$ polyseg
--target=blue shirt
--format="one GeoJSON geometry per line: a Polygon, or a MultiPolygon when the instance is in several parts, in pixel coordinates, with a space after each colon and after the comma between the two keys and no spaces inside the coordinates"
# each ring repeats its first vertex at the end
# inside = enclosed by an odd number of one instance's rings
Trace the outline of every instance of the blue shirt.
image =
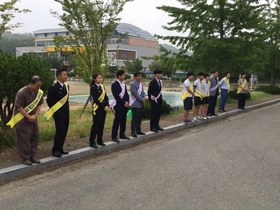
{"type": "Polygon", "coordinates": [[[221,86],[220,85],[221,89],[225,89],[228,90],[228,88],[227,84],[223,78],[222,81],[221,79],[219,83],[221,86]]]}

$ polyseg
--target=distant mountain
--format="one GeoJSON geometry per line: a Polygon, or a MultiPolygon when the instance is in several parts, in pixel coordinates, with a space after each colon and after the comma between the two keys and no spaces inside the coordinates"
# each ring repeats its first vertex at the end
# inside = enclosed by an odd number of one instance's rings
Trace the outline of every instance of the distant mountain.
{"type": "MultiPolygon", "coordinates": [[[[161,44],[161,46],[173,52],[178,53],[179,51],[179,49],[171,45],[167,44],[161,44]]],[[[187,53],[190,57],[193,53],[194,52],[187,52],[187,53]]]]}
{"type": "Polygon", "coordinates": [[[172,51],[173,52],[178,53],[179,51],[179,49],[171,45],[167,44],[161,44],[161,46],[167,49],[172,51]]]}

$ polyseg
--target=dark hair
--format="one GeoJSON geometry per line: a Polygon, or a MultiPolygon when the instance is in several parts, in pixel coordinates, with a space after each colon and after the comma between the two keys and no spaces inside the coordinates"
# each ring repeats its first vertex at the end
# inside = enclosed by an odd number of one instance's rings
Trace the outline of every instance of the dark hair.
{"type": "Polygon", "coordinates": [[[153,73],[156,74],[162,74],[162,71],[159,69],[155,69],[153,73]]]}
{"type": "Polygon", "coordinates": [[[206,77],[210,76],[207,72],[206,74],[205,72],[204,77],[206,77]]]}
{"type": "Polygon", "coordinates": [[[230,72],[226,72],[225,75],[226,76],[228,76],[226,75],[230,73],[230,72]]]}
{"type": "Polygon", "coordinates": [[[95,84],[95,80],[99,75],[102,76],[99,72],[97,72],[93,74],[92,77],[91,86],[95,84]]]}
{"type": "Polygon", "coordinates": [[[34,84],[38,81],[42,81],[42,78],[41,77],[37,75],[34,75],[30,78],[29,82],[33,84],[34,84]]]}
{"type": "Polygon", "coordinates": [[[187,77],[195,75],[191,72],[188,72],[187,75],[187,77]]]}
{"type": "Polygon", "coordinates": [[[119,70],[116,72],[116,76],[118,79],[118,77],[123,75],[124,73],[125,75],[125,71],[123,70],[119,70]]]}
{"type": "Polygon", "coordinates": [[[214,70],[210,73],[214,74],[219,71],[215,70],[214,70]]]}
{"type": "Polygon", "coordinates": [[[199,72],[198,75],[199,76],[204,76],[204,73],[203,72],[199,72]]]}
{"type": "Polygon", "coordinates": [[[142,73],[140,72],[136,72],[132,75],[135,77],[140,76],[138,75],[142,75],[142,73]]]}
{"type": "Polygon", "coordinates": [[[241,76],[245,74],[246,76],[246,74],[247,73],[243,72],[240,74],[241,76]]]}
{"type": "Polygon", "coordinates": [[[57,78],[59,74],[60,76],[63,71],[64,71],[68,72],[67,71],[65,68],[60,68],[62,69],[58,69],[56,72],[56,73],[57,78]]]}

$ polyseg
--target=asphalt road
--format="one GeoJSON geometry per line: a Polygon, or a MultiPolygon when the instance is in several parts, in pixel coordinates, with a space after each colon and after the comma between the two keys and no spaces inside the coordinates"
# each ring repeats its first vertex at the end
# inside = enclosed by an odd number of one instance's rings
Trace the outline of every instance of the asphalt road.
{"type": "Polygon", "coordinates": [[[201,209],[206,210],[232,209],[243,210],[267,210],[280,209],[280,131],[279,126],[280,104],[271,106],[237,115],[220,121],[207,124],[160,137],[156,140],[130,149],[117,152],[66,166],[59,169],[12,182],[0,187],[0,209],[7,210],[19,209],[24,210],[66,209],[80,210],[84,209],[107,210],[128,210],[132,209],[155,210],[201,209]]]}

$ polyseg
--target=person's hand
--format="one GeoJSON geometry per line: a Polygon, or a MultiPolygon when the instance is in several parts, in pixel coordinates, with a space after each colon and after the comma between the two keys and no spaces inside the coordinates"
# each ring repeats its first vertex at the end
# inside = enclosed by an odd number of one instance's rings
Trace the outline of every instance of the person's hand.
{"type": "Polygon", "coordinates": [[[143,105],[144,103],[145,105],[146,98],[142,98],[143,105]]]}
{"type": "Polygon", "coordinates": [[[127,102],[125,102],[124,106],[127,107],[129,106],[129,103],[127,102]]]}
{"type": "Polygon", "coordinates": [[[27,120],[29,122],[35,122],[37,120],[37,116],[35,115],[30,115],[27,120]]]}
{"type": "Polygon", "coordinates": [[[107,112],[109,108],[110,107],[106,106],[104,107],[104,111],[106,111],[107,112]]]}

